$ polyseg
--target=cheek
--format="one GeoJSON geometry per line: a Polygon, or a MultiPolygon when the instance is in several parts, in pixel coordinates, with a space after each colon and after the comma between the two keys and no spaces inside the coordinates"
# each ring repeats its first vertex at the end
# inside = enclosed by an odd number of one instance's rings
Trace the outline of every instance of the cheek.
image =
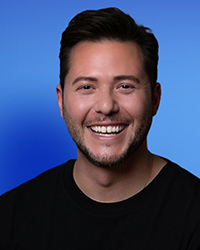
{"type": "Polygon", "coordinates": [[[138,97],[131,98],[127,98],[126,102],[123,103],[123,108],[132,118],[133,119],[143,119],[143,117],[147,115],[149,116],[150,113],[152,113],[152,107],[151,100],[145,96],[136,96],[138,97]]]}
{"type": "Polygon", "coordinates": [[[91,109],[92,105],[92,102],[87,98],[83,98],[76,95],[71,94],[71,95],[65,98],[65,107],[67,111],[67,112],[73,119],[77,121],[81,121],[85,119],[86,116],[91,109]]]}

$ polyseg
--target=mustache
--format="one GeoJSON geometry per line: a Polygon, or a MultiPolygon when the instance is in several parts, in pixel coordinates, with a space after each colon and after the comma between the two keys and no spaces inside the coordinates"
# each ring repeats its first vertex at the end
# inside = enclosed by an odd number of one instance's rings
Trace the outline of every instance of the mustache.
{"type": "Polygon", "coordinates": [[[83,124],[85,126],[87,126],[91,124],[92,123],[105,122],[103,121],[110,122],[123,123],[128,124],[132,122],[132,120],[130,118],[118,116],[119,115],[112,115],[104,116],[106,115],[103,115],[99,116],[93,119],[85,120],[83,124]]]}

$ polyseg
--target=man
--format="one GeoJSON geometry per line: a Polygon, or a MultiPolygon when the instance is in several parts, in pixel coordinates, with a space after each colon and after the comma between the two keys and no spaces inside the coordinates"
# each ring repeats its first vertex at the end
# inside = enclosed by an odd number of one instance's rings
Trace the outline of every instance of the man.
{"type": "Polygon", "coordinates": [[[60,83],[56,88],[59,107],[62,116],[74,141],[77,145],[77,158],[44,173],[1,197],[0,249],[135,249],[186,249],[191,250],[200,249],[200,184],[199,179],[168,160],[152,154],[147,147],[147,136],[152,120],[158,109],[161,95],[161,87],[157,80],[158,44],[156,39],[149,29],[142,26],[138,26],[130,16],[115,8],[109,8],[96,11],[86,11],[79,14],[70,22],[62,37],[60,55],[60,83]]]}

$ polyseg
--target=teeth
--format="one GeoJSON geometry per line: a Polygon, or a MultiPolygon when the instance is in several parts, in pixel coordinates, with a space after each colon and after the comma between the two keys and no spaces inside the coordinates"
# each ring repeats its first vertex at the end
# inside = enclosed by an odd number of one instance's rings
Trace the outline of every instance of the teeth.
{"type": "Polygon", "coordinates": [[[106,127],[102,126],[104,127],[100,128],[100,132],[104,133],[108,132],[107,131],[106,127]]]}
{"type": "Polygon", "coordinates": [[[107,133],[111,133],[112,132],[112,128],[113,127],[109,126],[107,128],[107,133]]]}
{"type": "Polygon", "coordinates": [[[108,134],[121,132],[124,128],[126,126],[91,126],[91,128],[94,132],[99,133],[106,134],[106,133],[108,134]]]}

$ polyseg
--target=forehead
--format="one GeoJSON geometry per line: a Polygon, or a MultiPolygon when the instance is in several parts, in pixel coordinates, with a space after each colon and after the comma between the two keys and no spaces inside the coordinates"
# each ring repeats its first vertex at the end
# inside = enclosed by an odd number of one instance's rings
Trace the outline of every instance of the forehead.
{"type": "Polygon", "coordinates": [[[72,60],[75,58],[76,60],[76,56],[84,55],[85,53],[89,53],[94,55],[100,52],[106,51],[108,55],[113,54],[113,52],[116,56],[122,54],[120,53],[126,54],[127,53],[133,56],[139,56],[141,60],[142,58],[142,53],[140,48],[135,42],[129,41],[124,42],[112,40],[104,40],[100,41],[95,41],[97,42],[89,41],[84,41],[80,42],[73,47],[70,54],[71,55],[70,59],[72,60]]]}
{"type": "Polygon", "coordinates": [[[143,60],[141,51],[139,47],[136,43],[130,41],[126,42],[112,41],[104,40],[96,42],[86,41],[81,42],[74,46],[71,52],[70,57],[70,65],[68,75],[78,74],[82,75],[101,74],[107,75],[122,74],[140,74],[144,75],[143,64],[143,60]]]}

